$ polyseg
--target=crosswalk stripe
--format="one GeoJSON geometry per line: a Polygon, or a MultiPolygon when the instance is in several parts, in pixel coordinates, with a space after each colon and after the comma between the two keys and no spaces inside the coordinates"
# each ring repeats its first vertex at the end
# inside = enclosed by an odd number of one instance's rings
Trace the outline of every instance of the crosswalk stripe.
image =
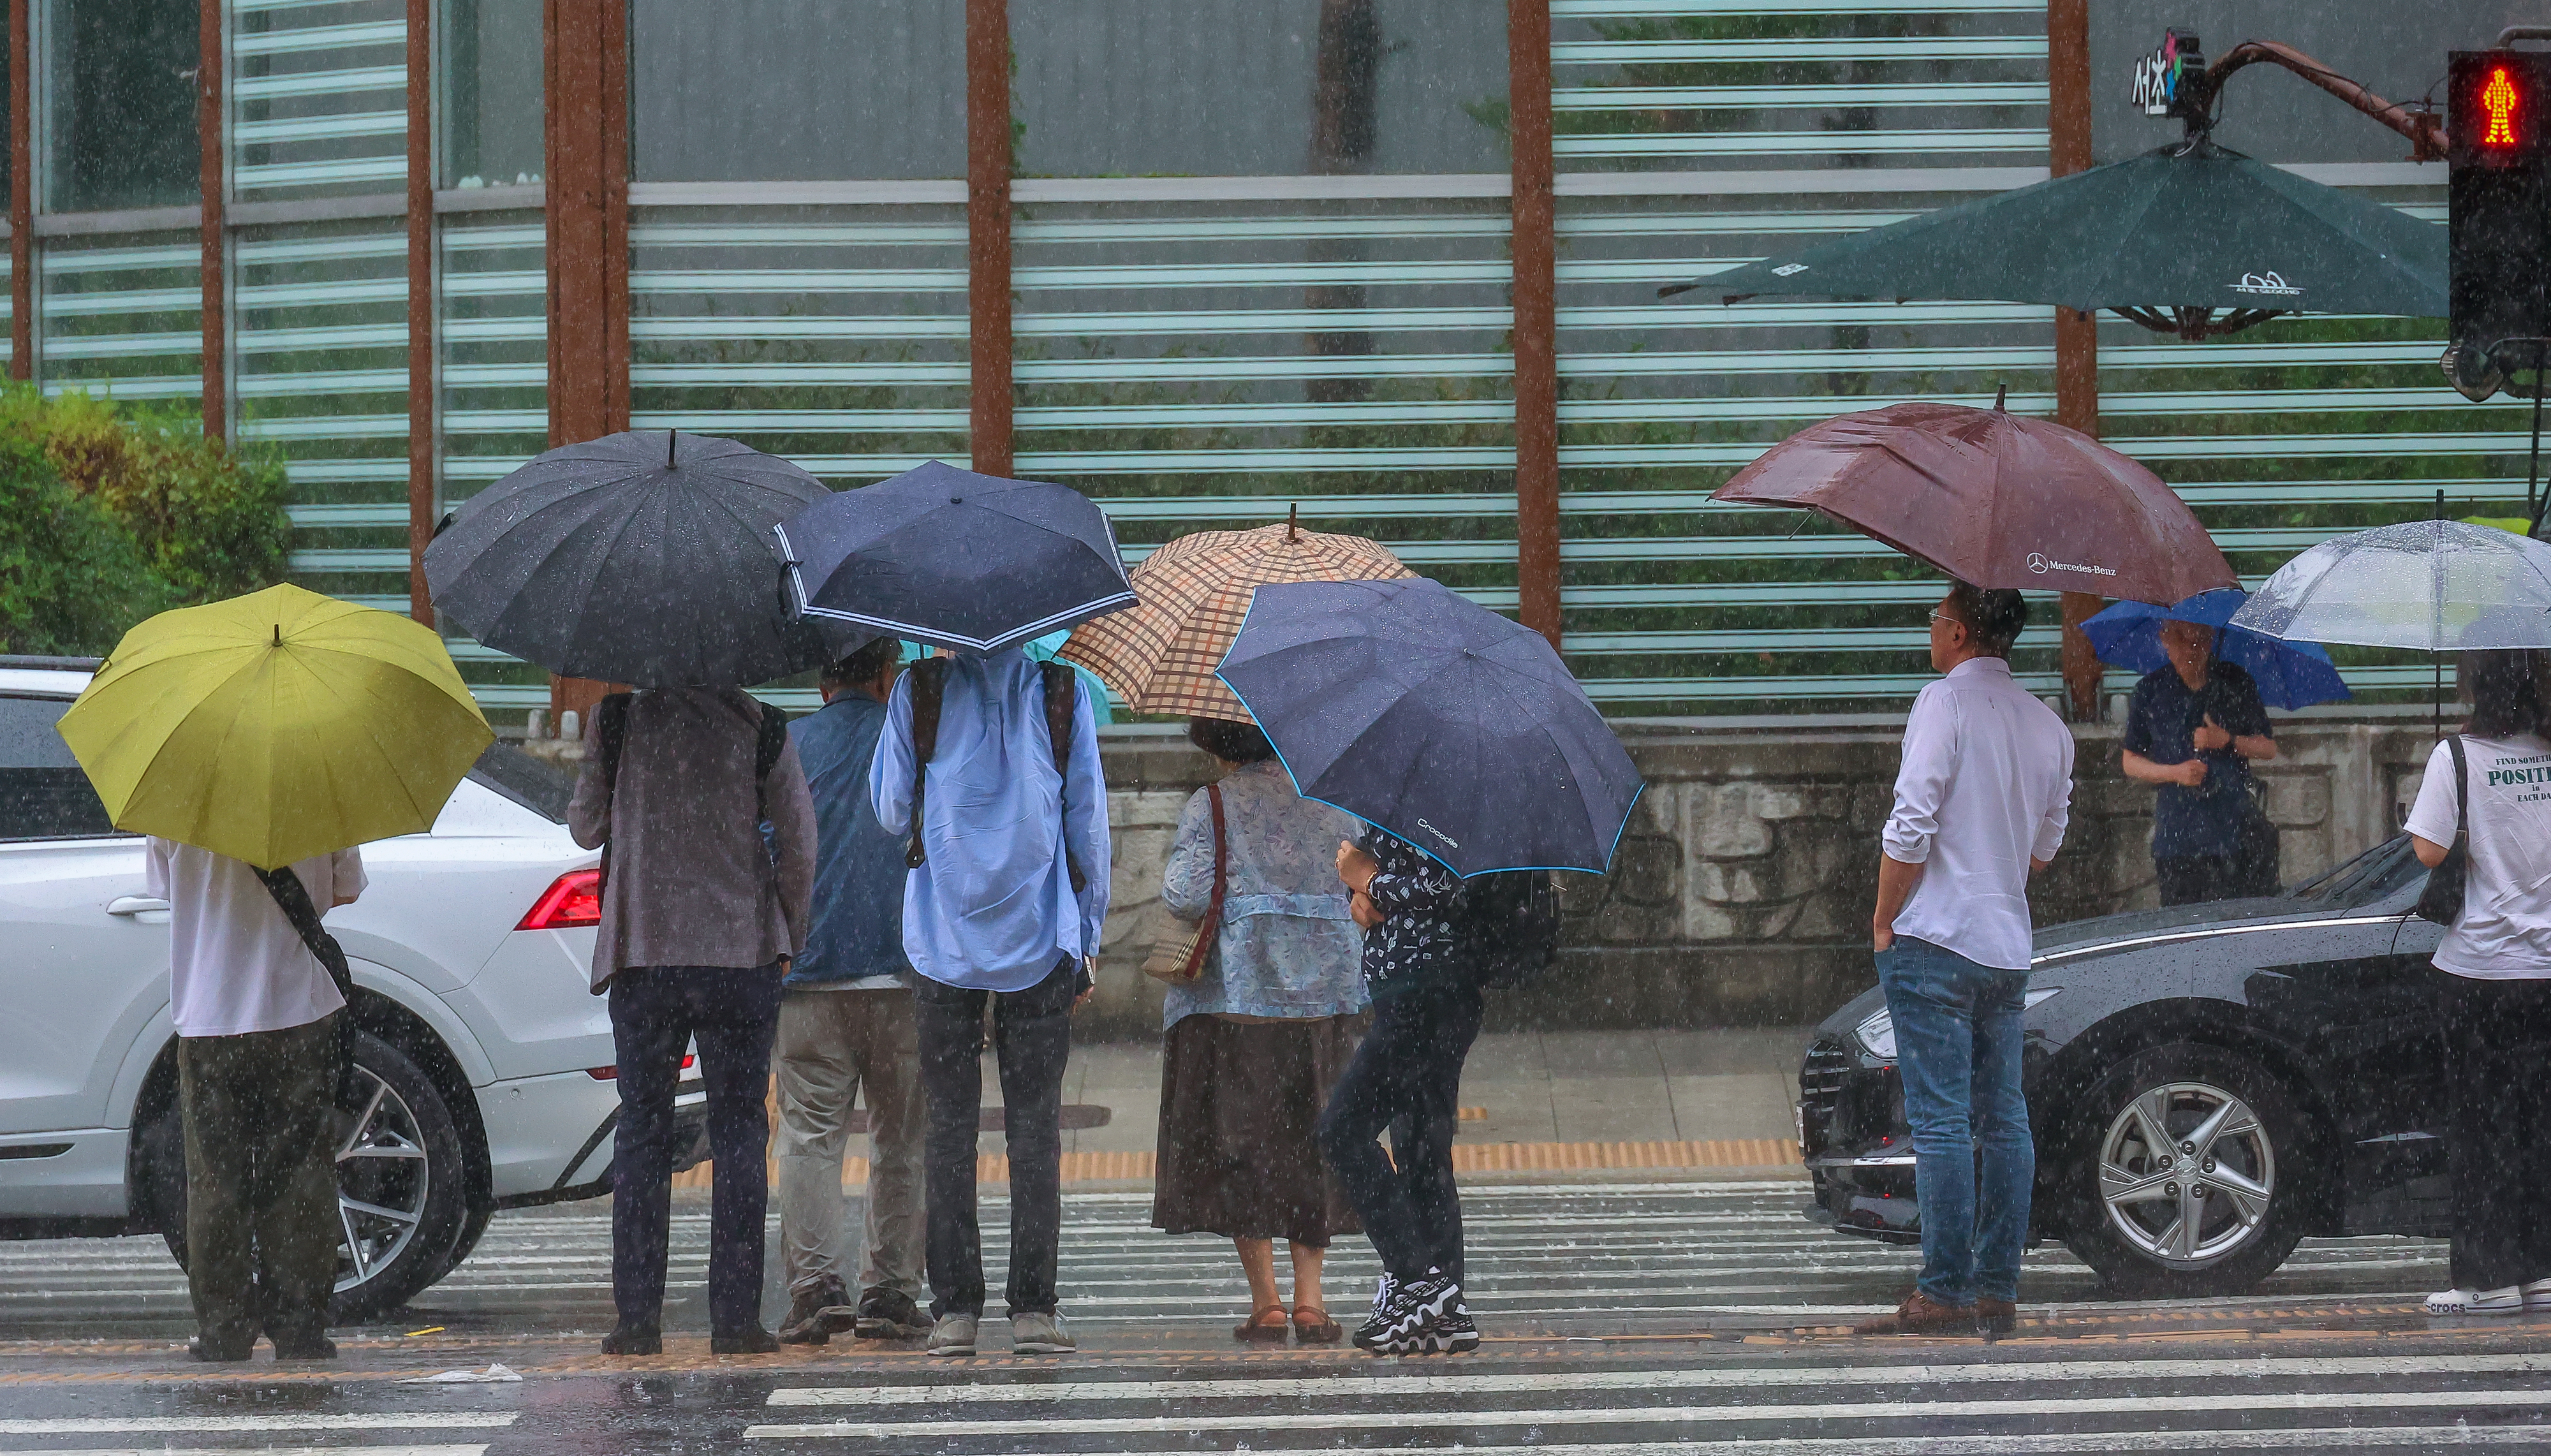
{"type": "MultiPolygon", "coordinates": [[[[1915,1401],[1745,1405],[1307,1412],[1123,1417],[1050,1416],[1038,1419],[773,1423],[749,1426],[743,1434],[754,1439],[809,1439],[852,1436],[873,1439],[1039,1435],[1051,1438],[1178,1430],[1192,1435],[1213,1430],[1331,1430],[1651,1424],[1723,1424],[1774,1421],[2024,1416],[2041,1420],[2069,1415],[2155,1414],[2157,1403],[2147,1396],[1930,1402],[1915,1401]]],[[[2451,1391],[2308,1392],[2173,1395],[2166,1404],[2172,1413],[2217,1411],[2261,1412],[2359,1409],[2551,1407],[2551,1390],[2459,1390],[2451,1391]]]]}
{"type": "MultiPolygon", "coordinates": [[[[363,1456],[484,1456],[488,1445],[481,1444],[375,1446],[349,1447],[344,1445],[283,1447],[267,1446],[254,1448],[255,1456],[348,1456],[354,1452],[363,1456]]],[[[5,1456],[244,1456],[240,1448],[184,1448],[154,1446],[151,1447],[86,1447],[44,1449],[10,1449],[5,1456]]]]}
{"type": "Polygon", "coordinates": [[[516,1424],[520,1411],[439,1412],[272,1412],[267,1414],[105,1417],[0,1418],[0,1435],[120,1434],[198,1432],[250,1433],[279,1431],[501,1428],[516,1424]]]}
{"type": "Polygon", "coordinates": [[[765,1400],[769,1406],[817,1406],[1153,1400],[1175,1401],[1284,1397],[1297,1399],[1454,1396],[1658,1389],[1764,1389],[1819,1385],[1989,1384],[2114,1380],[2399,1378],[2415,1375],[2551,1373],[2551,1353],[2503,1354],[2362,1357],[2238,1357],[2214,1359],[2081,1360],[2018,1359],[1991,1363],[1647,1370],[1476,1375],[1276,1377],[1237,1380],[1107,1381],[1029,1385],[788,1387],[772,1391],[765,1400]]]}
{"type": "MultiPolygon", "coordinates": [[[[2064,1453],[2216,1450],[2312,1450],[2395,1447],[2426,1452],[2450,1447],[2541,1444],[2545,1433],[2539,1425],[2483,1426],[2457,1425],[2296,1427],[2253,1429],[2123,1431],[1938,1436],[1892,1435],[1878,1437],[1776,1437],[1702,1441],[1465,1445],[1460,1456],[2059,1456],[2064,1453]]],[[[1357,1447],[1353,1456],[1448,1456],[1445,1447],[1357,1447]]],[[[1251,1447],[1252,1456],[1329,1456],[1333,1448],[1251,1447]]]]}

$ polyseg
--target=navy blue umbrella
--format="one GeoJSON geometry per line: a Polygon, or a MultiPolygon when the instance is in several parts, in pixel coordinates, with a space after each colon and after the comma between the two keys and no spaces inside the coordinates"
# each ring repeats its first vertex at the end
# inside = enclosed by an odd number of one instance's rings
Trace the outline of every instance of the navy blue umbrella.
{"type": "Polygon", "coordinates": [[[1604,871],[1644,784],[1614,733],[1545,638],[1425,578],[1261,585],[1219,673],[1275,746],[1299,792],[1373,823],[1466,876],[1516,869],[1604,871]]]}
{"type": "Polygon", "coordinates": [[[775,528],[794,609],[803,615],[961,651],[986,652],[1015,645],[1137,602],[1105,515],[1083,495],[1064,485],[981,475],[932,460],[895,477],[814,502],[775,528]]]}
{"type": "Polygon", "coordinates": [[[2170,665],[2159,635],[2160,625],[2167,620],[2187,621],[2216,628],[2215,656],[2250,673],[2266,704],[2289,710],[2316,703],[2345,700],[2351,695],[2324,649],[2316,643],[2282,640],[2229,624],[2248,597],[2246,591],[2226,587],[2190,597],[2168,607],[2122,600],[2085,620],[2083,630],[2100,660],[2143,675],[2170,665]]]}

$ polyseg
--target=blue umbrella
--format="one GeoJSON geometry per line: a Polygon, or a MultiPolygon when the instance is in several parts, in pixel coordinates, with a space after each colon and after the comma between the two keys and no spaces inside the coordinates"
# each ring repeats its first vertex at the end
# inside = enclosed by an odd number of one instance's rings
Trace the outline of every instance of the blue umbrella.
{"type": "Polygon", "coordinates": [[[2121,600],[2084,621],[2083,630],[2100,660],[2142,675],[2170,665],[2159,635],[2160,623],[2169,620],[2185,621],[2216,628],[2215,656],[2250,673],[2266,704],[2289,710],[2316,703],[2345,700],[2351,695],[2322,646],[2313,642],[2282,640],[2230,624],[2249,595],[2236,587],[2203,592],[2167,607],[2121,600]]]}
{"type": "Polygon", "coordinates": [[[1402,839],[1464,876],[1522,869],[1604,871],[1644,784],[1617,738],[1546,639],[1423,577],[1260,586],[1219,674],[1271,740],[1301,794],[1333,805],[1402,839]]]}
{"type": "Polygon", "coordinates": [[[980,475],[933,460],[890,479],[817,500],[774,527],[794,613],[965,652],[987,652],[1009,647],[1136,603],[1109,522],[1096,505],[1069,486],[980,475]]]}

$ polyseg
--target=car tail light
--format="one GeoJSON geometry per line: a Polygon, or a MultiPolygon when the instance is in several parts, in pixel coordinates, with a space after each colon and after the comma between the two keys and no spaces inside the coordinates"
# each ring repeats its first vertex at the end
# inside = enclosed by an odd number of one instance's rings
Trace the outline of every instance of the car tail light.
{"type": "MultiPolygon", "coordinates": [[[[616,1081],[617,1071],[616,1064],[595,1068],[587,1069],[587,1075],[597,1081],[616,1081]]],[[[693,1068],[696,1061],[696,1054],[686,1054],[680,1062],[679,1071],[688,1074],[693,1068]]]]}
{"type": "Polygon", "coordinates": [[[558,878],[539,898],[518,924],[517,930],[547,930],[597,926],[600,918],[600,872],[598,868],[570,872],[558,878]]]}

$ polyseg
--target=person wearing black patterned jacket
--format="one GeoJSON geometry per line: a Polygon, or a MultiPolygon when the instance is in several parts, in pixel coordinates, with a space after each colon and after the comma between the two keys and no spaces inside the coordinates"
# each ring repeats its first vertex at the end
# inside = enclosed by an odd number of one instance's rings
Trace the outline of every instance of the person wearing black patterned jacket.
{"type": "Polygon", "coordinates": [[[1318,1139],[1385,1267],[1371,1318],[1356,1333],[1357,1344],[1383,1354],[1471,1350],[1480,1340],[1462,1296],[1462,1224],[1451,1159],[1462,1066],[1481,1024],[1482,998],[1459,923],[1460,880],[1444,865],[1378,828],[1368,828],[1358,842],[1339,844],[1338,875],[1353,892],[1354,918],[1366,929],[1363,968],[1373,1002],[1373,1026],[1331,1092],[1318,1124],[1318,1139]],[[1385,1156],[1377,1140],[1386,1127],[1391,1131],[1393,1156],[1385,1156]]]}

